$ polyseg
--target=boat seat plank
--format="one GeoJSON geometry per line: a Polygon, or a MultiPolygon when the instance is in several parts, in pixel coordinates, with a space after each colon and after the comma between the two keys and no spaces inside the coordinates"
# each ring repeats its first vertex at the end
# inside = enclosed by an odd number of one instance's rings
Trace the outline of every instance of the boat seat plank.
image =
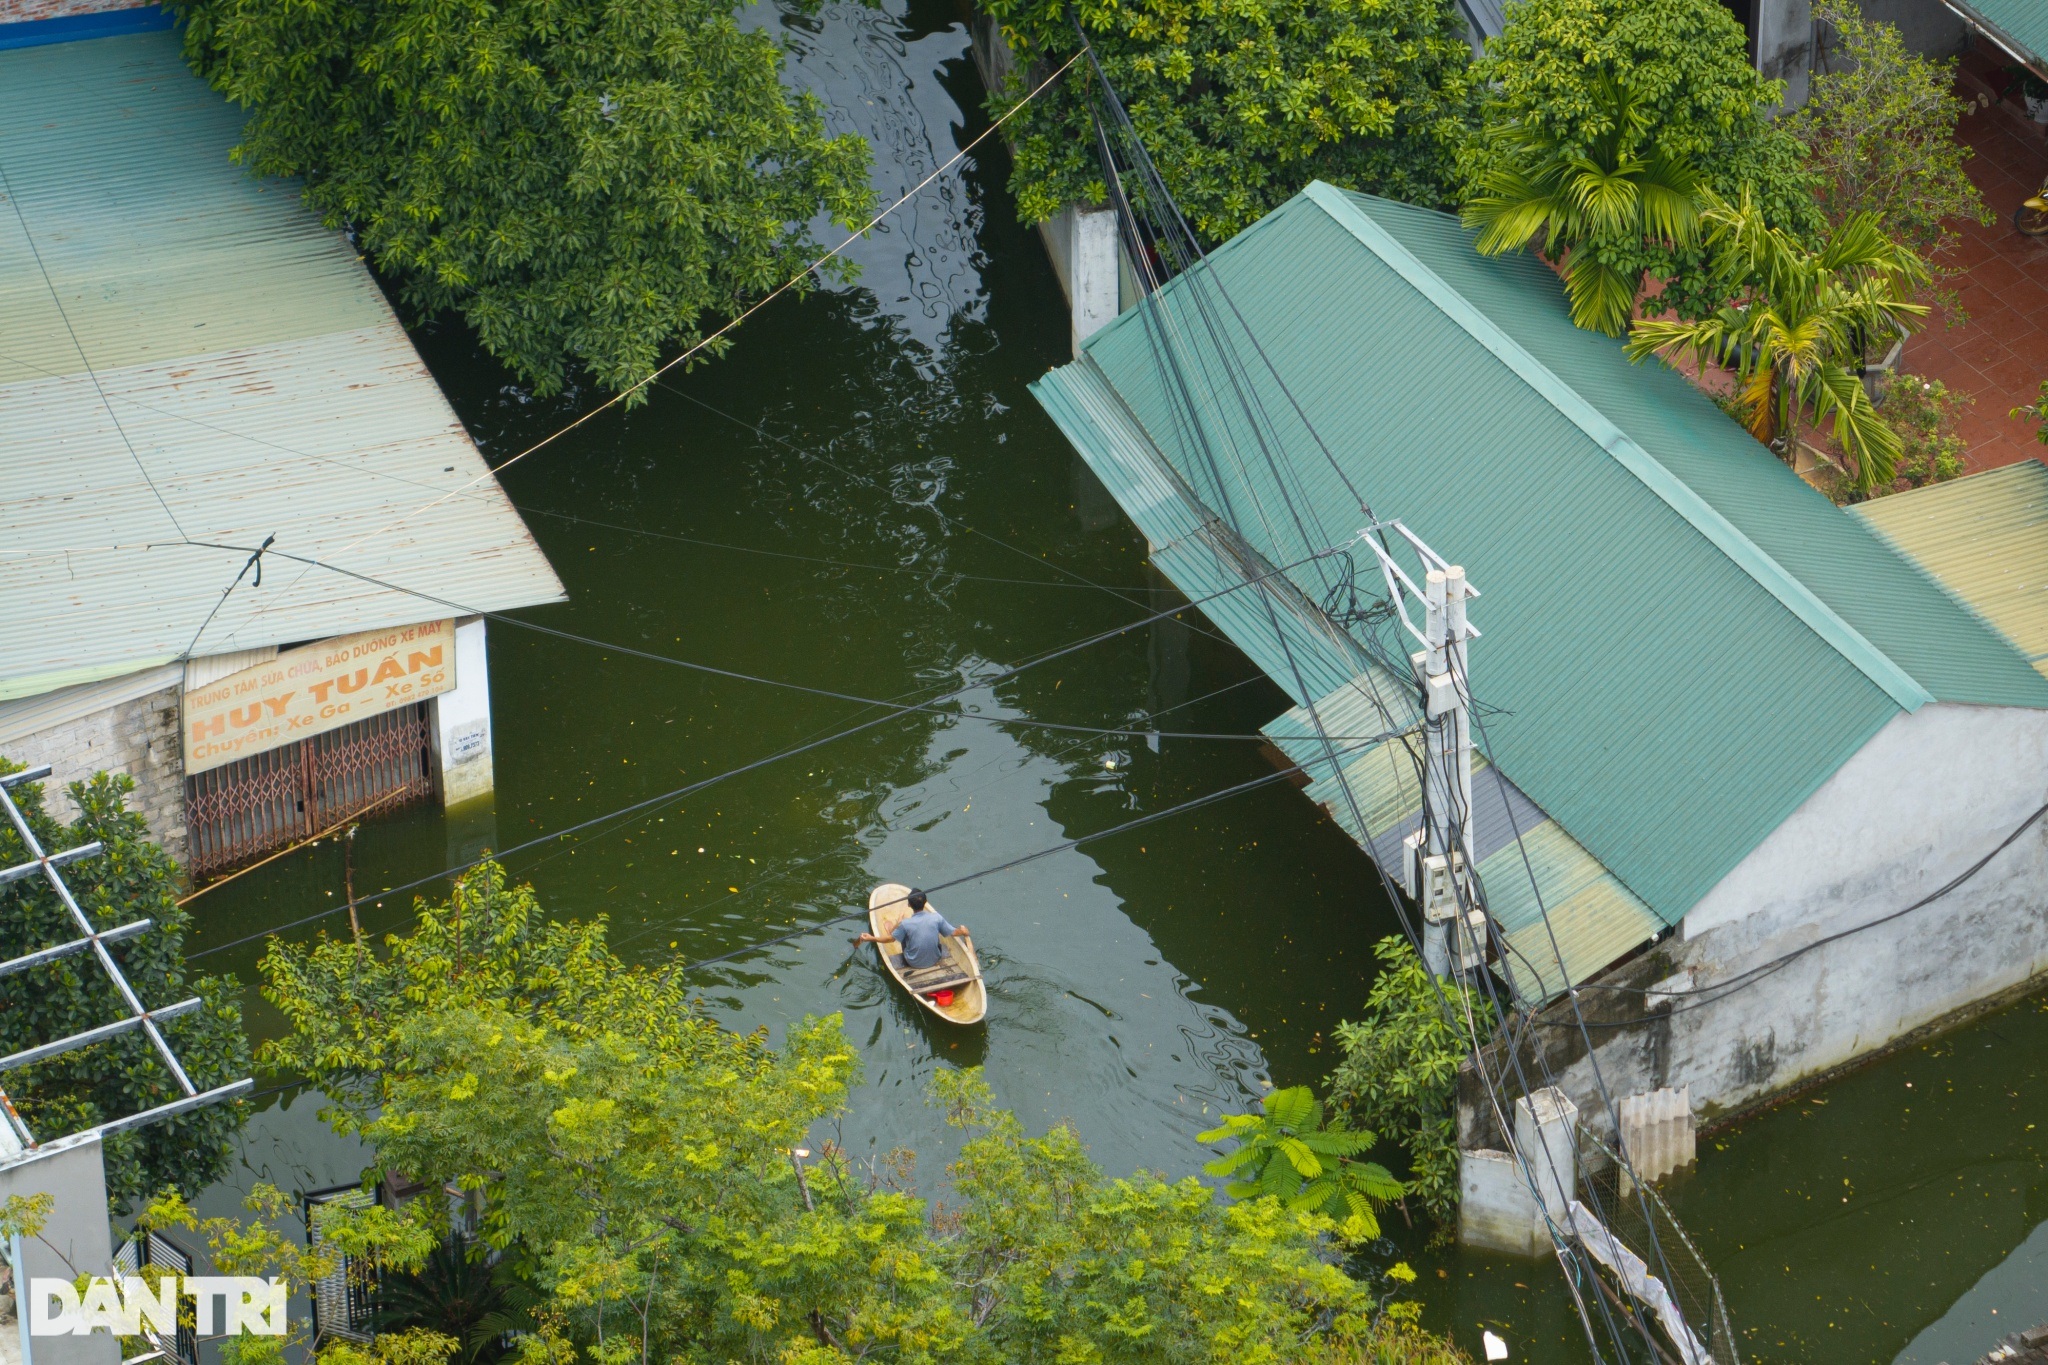
{"type": "Polygon", "coordinates": [[[965,985],[974,979],[973,975],[963,972],[955,963],[947,962],[923,969],[901,968],[901,978],[909,988],[921,994],[927,994],[938,990],[965,985]]]}

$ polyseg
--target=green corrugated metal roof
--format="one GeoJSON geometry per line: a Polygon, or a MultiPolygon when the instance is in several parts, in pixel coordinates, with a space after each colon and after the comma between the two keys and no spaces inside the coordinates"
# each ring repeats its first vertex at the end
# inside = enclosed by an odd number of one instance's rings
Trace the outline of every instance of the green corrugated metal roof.
{"type": "MultiPolygon", "coordinates": [[[[1619,893],[1672,924],[1892,716],[1929,699],[2048,707],[2048,686],[2008,646],[1852,518],[1809,489],[1668,367],[1628,365],[1618,343],[1571,327],[1555,276],[1531,257],[1480,258],[1452,217],[1316,186],[1218,250],[1203,269],[1228,289],[1228,305],[1197,271],[1089,339],[1083,359],[1043,379],[1034,391],[1156,546],[1207,514],[1172,508],[1173,485],[1230,524],[1263,562],[1288,564],[1347,538],[1363,516],[1295,410],[1297,405],[1377,514],[1397,517],[1466,570],[1485,596],[1472,610],[1485,635],[1470,650],[1475,688],[1495,708],[1489,735],[1501,769],[1614,879],[1619,893]]],[[[1333,585],[1329,560],[1291,573],[1303,600],[1320,602],[1333,585]]],[[[1253,657],[1302,703],[1268,630],[1253,657]]]]}
{"type": "MultiPolygon", "coordinates": [[[[29,694],[182,656],[247,555],[190,545],[191,540],[253,545],[274,532],[277,549],[490,610],[560,599],[561,587],[352,248],[301,205],[296,183],[252,179],[228,159],[244,118],[186,68],[176,33],[161,32],[0,51],[0,163],[10,195],[0,198],[0,551],[0,593],[13,632],[0,668],[0,698],[29,694]]],[[[451,615],[451,609],[331,573],[273,561],[259,591],[247,583],[223,604],[195,649],[202,655],[451,615]]]]}
{"type": "Polygon", "coordinates": [[[2012,55],[2048,80],[2048,5],[2039,0],[1944,0],[1945,4],[1974,26],[1986,32],[2012,55]]]}
{"type": "Polygon", "coordinates": [[[2041,672],[2048,675],[2048,468],[2036,459],[2012,466],[1863,503],[1851,509],[2000,632],[2041,672]]]}

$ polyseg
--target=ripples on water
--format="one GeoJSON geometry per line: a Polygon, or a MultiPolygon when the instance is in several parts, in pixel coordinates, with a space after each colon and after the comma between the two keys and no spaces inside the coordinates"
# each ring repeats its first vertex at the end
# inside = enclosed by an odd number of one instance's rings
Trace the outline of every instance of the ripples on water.
{"type": "MultiPolygon", "coordinates": [[[[1144,547],[1030,400],[1024,385],[1067,357],[1066,310],[1043,254],[1002,191],[1007,159],[992,140],[855,247],[859,283],[771,308],[746,324],[730,357],[661,383],[644,409],[595,421],[505,476],[572,597],[534,619],[627,645],[886,699],[958,687],[1178,601],[1144,565],[1144,547]]],[[[1070,1118],[1107,1169],[1191,1172],[1207,1156],[1191,1135],[1260,1094],[1278,1055],[1287,1083],[1319,1072],[1318,1040],[1363,990],[1372,938],[1391,929],[1358,854],[1289,789],[1278,787],[1092,847],[1065,851],[942,894],[940,905],[975,930],[991,984],[990,1021],[976,1030],[941,1029],[850,950],[851,922],[705,974],[706,1003],[743,1029],[837,1010],[866,1058],[866,1078],[841,1133],[858,1151],[908,1145],[939,1157],[952,1139],[920,1097],[935,1067],[983,1064],[999,1096],[1034,1127],[1070,1118]]],[[[556,916],[608,915],[619,950],[640,961],[709,957],[861,907],[874,882],[941,883],[1270,771],[1249,745],[1131,742],[925,716],[894,720],[676,803],[511,860],[556,916]]],[[[425,810],[370,824],[357,846],[359,884],[388,884],[562,827],[872,717],[870,710],[661,667],[500,627],[491,634],[498,788],[494,809],[450,821],[425,810]]],[[[873,146],[878,202],[894,201],[985,125],[959,19],[840,4],[812,19],[757,7],[791,46],[791,76],[873,146]]],[[[1165,622],[960,699],[981,714],[1117,726],[1165,706],[1182,728],[1248,732],[1284,707],[1280,695],[1202,627],[1165,622]]],[[[532,401],[450,328],[422,330],[422,350],[478,440],[498,458],[522,448],[592,401],[583,393],[532,401]]],[[[217,893],[201,934],[216,941],[335,902],[332,854],[315,848],[217,893]]],[[[406,907],[370,900],[365,918],[377,931],[404,923],[406,907]]],[[[286,1130],[305,1137],[276,1109],[251,1130],[255,1149],[286,1130]]],[[[254,947],[215,961],[253,977],[254,947]]],[[[278,1026],[252,996],[257,1029],[278,1026]]]]}

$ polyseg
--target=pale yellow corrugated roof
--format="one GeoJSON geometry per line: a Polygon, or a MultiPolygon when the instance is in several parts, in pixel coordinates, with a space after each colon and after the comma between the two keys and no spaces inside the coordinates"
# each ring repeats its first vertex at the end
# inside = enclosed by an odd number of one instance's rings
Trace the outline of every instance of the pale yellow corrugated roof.
{"type": "Polygon", "coordinates": [[[1852,509],[2015,645],[2037,670],[2048,676],[2048,468],[2037,459],[1860,504],[1852,509]]]}
{"type": "Polygon", "coordinates": [[[9,649],[0,658],[0,700],[179,657],[278,644],[454,614],[450,608],[321,569],[272,560],[260,590],[245,582],[192,642],[247,555],[192,543],[252,546],[275,533],[275,548],[480,609],[497,610],[561,599],[561,586],[347,240],[317,223],[289,182],[254,180],[227,159],[243,117],[187,70],[175,33],[159,32],[0,52],[0,163],[12,198],[0,199],[0,601],[6,604],[9,649]]]}

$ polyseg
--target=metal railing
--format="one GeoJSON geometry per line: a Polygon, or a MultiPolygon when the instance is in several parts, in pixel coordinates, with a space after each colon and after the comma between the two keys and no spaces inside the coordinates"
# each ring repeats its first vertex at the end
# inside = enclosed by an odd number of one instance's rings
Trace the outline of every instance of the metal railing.
{"type": "Polygon", "coordinates": [[[95,958],[125,1008],[119,1019],[0,1057],[0,1074],[129,1032],[141,1031],[181,1094],[177,1099],[55,1139],[38,1140],[0,1088],[0,1169],[5,1169],[95,1141],[107,1134],[126,1130],[254,1090],[250,1077],[199,1092],[162,1033],[159,1022],[200,1007],[197,996],[152,1009],[145,1007],[106,945],[144,932],[154,926],[147,917],[103,930],[97,928],[76,899],[60,870],[66,865],[101,854],[103,846],[97,842],[53,853],[45,852],[11,793],[14,787],[50,777],[48,765],[0,776],[0,808],[29,856],[27,861],[0,870],[0,885],[40,876],[54,893],[80,937],[0,962],[0,979],[80,953],[95,958]]]}
{"type": "Polygon", "coordinates": [[[1609,1232],[1619,1241],[1652,1264],[1669,1271],[1670,1282],[1666,1286],[1686,1322],[1707,1346],[1715,1365],[1741,1365],[1737,1340],[1718,1279],[1654,1186],[1630,1184],[1627,1194],[1622,1191],[1622,1167],[1613,1149],[1581,1125],[1579,1136],[1584,1181],[1597,1193],[1599,1206],[1606,1212],[1609,1232]]]}

